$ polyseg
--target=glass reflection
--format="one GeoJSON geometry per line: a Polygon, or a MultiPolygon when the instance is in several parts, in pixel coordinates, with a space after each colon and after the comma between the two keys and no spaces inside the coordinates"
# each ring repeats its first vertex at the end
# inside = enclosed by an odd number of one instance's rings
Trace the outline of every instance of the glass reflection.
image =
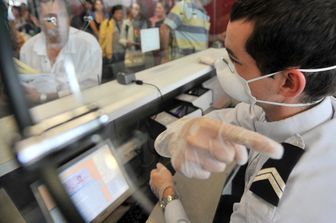
{"type": "Polygon", "coordinates": [[[113,1],[109,0],[16,0],[7,0],[8,21],[12,36],[13,53],[24,88],[28,98],[32,105],[44,103],[73,93],[69,77],[75,77],[81,90],[96,86],[101,83],[114,80],[119,72],[137,72],[205,49],[209,46],[223,47],[226,27],[233,0],[184,0],[180,1],[170,0],[140,0],[136,1],[126,0],[113,1]],[[142,46],[146,32],[141,31],[157,27],[159,34],[157,44],[154,37],[145,42],[160,47],[152,48],[149,52],[145,50],[149,45],[142,46]],[[74,74],[69,76],[66,71],[64,58],[68,58],[73,66],[74,74]]]}
{"type": "Polygon", "coordinates": [[[27,41],[22,47],[20,51],[20,60],[26,65],[36,70],[40,74],[33,74],[27,73],[20,75],[29,101],[36,104],[48,101],[76,92],[78,93],[79,86],[83,89],[98,85],[101,78],[101,69],[102,65],[101,50],[97,40],[90,34],[69,26],[70,22],[70,18],[68,14],[69,7],[61,0],[55,0],[53,1],[41,1],[39,7],[40,21],[42,32],[27,41]]]}

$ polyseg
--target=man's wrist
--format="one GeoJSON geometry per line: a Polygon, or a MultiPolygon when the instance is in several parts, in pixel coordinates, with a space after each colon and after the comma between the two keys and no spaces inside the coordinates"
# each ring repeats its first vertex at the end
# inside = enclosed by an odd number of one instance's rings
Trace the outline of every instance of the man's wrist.
{"type": "Polygon", "coordinates": [[[174,188],[172,186],[168,186],[163,192],[162,194],[162,198],[167,198],[168,196],[172,196],[176,194],[174,188]]]}
{"type": "Polygon", "coordinates": [[[180,198],[178,196],[175,192],[174,188],[171,186],[170,186],[166,188],[163,193],[159,203],[161,208],[165,209],[168,204],[173,201],[180,198]]]}

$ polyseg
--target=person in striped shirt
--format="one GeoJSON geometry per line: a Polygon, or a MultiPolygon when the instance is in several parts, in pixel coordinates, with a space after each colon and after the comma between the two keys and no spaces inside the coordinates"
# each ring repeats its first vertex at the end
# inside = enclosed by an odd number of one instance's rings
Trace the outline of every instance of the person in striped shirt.
{"type": "Polygon", "coordinates": [[[208,46],[208,34],[210,26],[209,19],[201,3],[197,0],[183,0],[177,3],[171,10],[164,22],[161,26],[160,29],[161,46],[162,50],[161,55],[161,63],[165,63],[171,59],[176,59],[192,53],[206,49],[208,46]]]}

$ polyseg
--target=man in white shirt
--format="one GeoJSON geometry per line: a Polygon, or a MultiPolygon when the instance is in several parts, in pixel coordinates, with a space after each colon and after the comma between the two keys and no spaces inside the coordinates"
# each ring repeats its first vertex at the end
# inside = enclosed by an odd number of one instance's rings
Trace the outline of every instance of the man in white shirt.
{"type": "Polygon", "coordinates": [[[240,202],[234,204],[230,222],[333,222],[336,217],[336,200],[333,194],[336,187],[336,144],[334,138],[336,131],[336,100],[331,96],[336,94],[336,38],[334,30],[336,26],[335,8],[336,2],[331,0],[310,0],[300,1],[282,0],[238,0],[233,7],[225,41],[228,54],[224,55],[224,59],[215,63],[218,77],[223,89],[232,97],[243,102],[234,108],[215,111],[203,118],[181,120],[161,134],[156,140],[156,150],[162,155],[172,157],[172,165],[188,177],[208,178],[211,172],[222,172],[226,163],[234,161],[240,164],[248,163],[245,175],[245,188],[240,202]],[[281,144],[284,149],[282,159],[271,159],[279,158],[280,150],[268,150],[272,153],[263,153],[258,141],[253,142],[252,132],[260,133],[281,144]],[[242,131],[237,126],[247,129],[242,131]],[[251,149],[247,155],[247,148],[251,149]]]}
{"type": "Polygon", "coordinates": [[[83,89],[98,85],[101,79],[102,63],[102,53],[98,42],[92,35],[74,28],[69,28],[69,18],[66,11],[66,5],[60,0],[53,1],[41,2],[40,8],[41,26],[43,32],[30,39],[22,48],[20,54],[20,60],[26,64],[37,70],[42,74],[49,74],[50,79],[45,82],[49,87],[48,91],[26,87],[26,90],[31,101],[38,103],[54,99],[69,94],[69,81],[68,72],[65,65],[67,61],[73,64],[76,76],[81,89],[83,89]]]}

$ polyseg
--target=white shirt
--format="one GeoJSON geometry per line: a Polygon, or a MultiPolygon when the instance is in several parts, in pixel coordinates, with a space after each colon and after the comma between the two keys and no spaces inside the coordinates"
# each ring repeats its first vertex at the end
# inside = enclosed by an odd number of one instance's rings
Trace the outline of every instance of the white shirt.
{"type": "MultiPolygon", "coordinates": [[[[75,70],[81,89],[83,89],[97,85],[100,83],[102,71],[102,53],[98,42],[92,35],[77,29],[71,27],[69,31],[69,38],[66,44],[62,49],[56,59],[55,63],[52,65],[47,55],[46,42],[44,33],[40,33],[33,37],[22,46],[20,53],[20,60],[26,64],[37,70],[42,74],[52,74],[51,77],[54,77],[53,83],[57,86],[50,86],[58,92],[63,91],[68,91],[69,89],[68,79],[65,73],[64,64],[65,58],[70,58],[74,65],[75,70]]],[[[50,85],[50,79],[48,83],[50,85]]]]}
{"type": "Polygon", "coordinates": [[[165,223],[190,223],[190,221],[187,216],[182,205],[181,201],[178,198],[177,200],[170,201],[165,208],[164,213],[165,223]]]}
{"type": "MultiPolygon", "coordinates": [[[[306,111],[286,119],[274,122],[266,122],[263,110],[259,107],[255,106],[250,113],[249,105],[242,103],[231,109],[226,109],[215,111],[207,115],[208,117],[244,127],[267,136],[279,142],[282,142],[290,140],[306,151],[295,166],[286,183],[286,187],[279,203],[278,207],[272,205],[251,192],[249,188],[256,175],[268,158],[264,155],[256,152],[251,153],[245,176],[245,189],[241,201],[234,205],[231,221],[233,223],[249,222],[253,223],[286,222],[334,222],[336,218],[336,198],[334,194],[336,186],[336,142],[335,138],[336,132],[336,118],[335,114],[336,106],[336,98],[328,97],[318,105],[306,111]]],[[[159,137],[159,139],[164,139],[164,137],[159,137]]]]}

